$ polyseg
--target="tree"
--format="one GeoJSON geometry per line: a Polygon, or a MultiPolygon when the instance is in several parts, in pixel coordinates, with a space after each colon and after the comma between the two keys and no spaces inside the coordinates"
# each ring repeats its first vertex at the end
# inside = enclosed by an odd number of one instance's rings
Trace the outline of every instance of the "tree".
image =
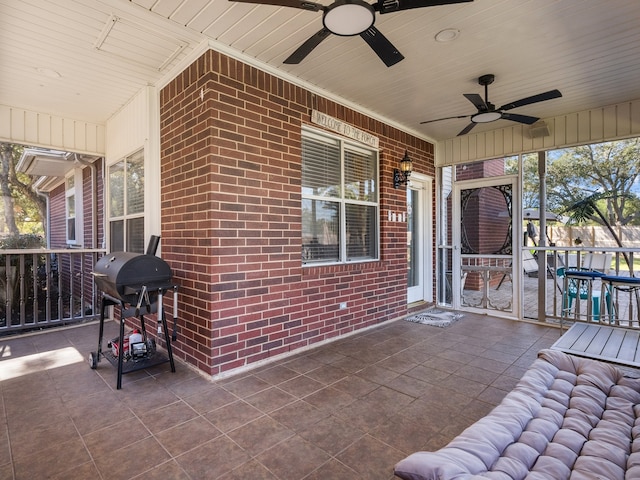
{"type": "MultiPolygon", "coordinates": [[[[598,206],[601,201],[608,199],[609,194],[597,192],[575,203],[567,208],[564,213],[569,213],[572,222],[576,223],[580,223],[592,218],[597,217],[608,230],[620,248],[624,248],[620,239],[603,213],[598,206]]],[[[628,252],[623,251],[622,254],[629,269],[631,271],[632,267],[628,252]]]]}
{"type": "Polygon", "coordinates": [[[24,148],[15,144],[0,143],[0,193],[3,210],[3,217],[0,221],[0,234],[16,235],[24,233],[44,234],[44,220],[46,216],[46,202],[32,189],[35,178],[16,171],[16,166],[24,148]],[[26,222],[33,226],[33,222],[40,222],[41,228],[24,227],[26,222]]]}
{"type": "Polygon", "coordinates": [[[4,222],[0,224],[1,228],[0,233],[15,235],[19,233],[15,220],[13,198],[11,193],[10,180],[10,174],[13,163],[13,149],[11,145],[7,144],[0,144],[0,193],[2,199],[4,222]]]}
{"type": "MultiPolygon", "coordinates": [[[[521,196],[522,198],[522,208],[530,208],[532,209],[539,208],[539,184],[538,161],[538,157],[536,153],[531,153],[522,155],[523,169],[523,184],[521,196]]],[[[518,156],[505,158],[505,174],[512,175],[517,175],[519,158],[518,156]]]]}
{"type": "Polygon", "coordinates": [[[547,180],[547,205],[550,210],[558,212],[569,209],[588,198],[587,203],[597,208],[589,210],[591,215],[582,219],[602,226],[636,225],[640,224],[640,200],[637,193],[640,174],[640,138],[577,147],[549,153],[547,180]]]}

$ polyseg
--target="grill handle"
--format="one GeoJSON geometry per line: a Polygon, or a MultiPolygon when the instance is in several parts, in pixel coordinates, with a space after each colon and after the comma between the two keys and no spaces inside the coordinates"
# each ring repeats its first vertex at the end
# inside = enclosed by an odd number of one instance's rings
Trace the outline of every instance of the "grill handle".
{"type": "Polygon", "coordinates": [[[173,342],[177,341],[177,328],[178,306],[178,296],[177,298],[178,287],[174,285],[173,292],[173,323],[172,340],[173,342]]]}
{"type": "Polygon", "coordinates": [[[160,240],[160,236],[152,235],[151,235],[148,246],[146,252],[147,255],[151,255],[155,256],[159,245],[160,240]]]}
{"type": "Polygon", "coordinates": [[[162,289],[158,289],[157,310],[157,317],[158,321],[157,330],[158,336],[160,336],[162,332],[163,310],[163,293],[162,289]]]}

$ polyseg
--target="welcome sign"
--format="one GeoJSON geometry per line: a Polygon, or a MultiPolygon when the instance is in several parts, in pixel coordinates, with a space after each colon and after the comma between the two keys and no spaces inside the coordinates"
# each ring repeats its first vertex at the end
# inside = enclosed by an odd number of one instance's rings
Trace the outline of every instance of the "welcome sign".
{"type": "Polygon", "coordinates": [[[354,127],[346,123],[313,109],[311,116],[312,123],[319,125],[347,137],[377,149],[379,146],[379,138],[375,136],[354,127]]]}

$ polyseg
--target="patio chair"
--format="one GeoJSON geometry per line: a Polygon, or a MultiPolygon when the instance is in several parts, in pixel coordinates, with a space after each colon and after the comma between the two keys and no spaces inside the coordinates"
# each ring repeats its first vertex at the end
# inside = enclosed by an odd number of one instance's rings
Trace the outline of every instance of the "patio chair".
{"type": "Polygon", "coordinates": [[[529,250],[523,250],[522,255],[523,259],[522,264],[523,262],[523,269],[525,273],[529,276],[533,273],[538,273],[538,264],[537,260],[529,250]]]}
{"type": "MultiPolygon", "coordinates": [[[[603,254],[597,253],[586,253],[583,258],[582,267],[578,269],[567,269],[563,267],[558,268],[556,272],[558,278],[563,279],[562,306],[561,317],[563,318],[569,315],[573,309],[575,317],[580,313],[574,309],[574,300],[578,303],[578,300],[587,301],[591,298],[591,319],[596,322],[600,322],[602,289],[600,285],[595,282],[609,273],[612,258],[612,254],[608,253],[603,254]]],[[[604,296],[609,296],[607,291],[604,296]]]]}
{"type": "Polygon", "coordinates": [[[612,257],[612,253],[588,253],[583,256],[582,269],[585,270],[596,271],[608,274],[611,267],[612,257]]]}
{"type": "MultiPolygon", "coordinates": [[[[446,302],[451,303],[453,299],[452,296],[452,282],[451,278],[453,273],[449,270],[446,275],[446,289],[447,287],[446,296],[446,302]]],[[[469,272],[464,271],[461,272],[460,289],[460,299],[463,299],[464,292],[466,280],[469,272]]]]}
{"type": "MultiPolygon", "coordinates": [[[[522,259],[524,273],[528,276],[530,276],[535,273],[536,275],[538,271],[538,264],[537,260],[529,250],[523,250],[522,254],[523,260],[522,259]]],[[[496,288],[498,291],[502,285],[507,277],[511,278],[511,273],[504,273],[499,283],[496,288]]]]}
{"type": "Polygon", "coordinates": [[[619,325],[627,323],[628,326],[640,326],[640,296],[638,292],[640,291],[640,278],[632,276],[620,275],[606,275],[601,278],[603,284],[609,317],[609,323],[619,325]],[[623,319],[619,316],[622,309],[619,304],[619,294],[629,294],[628,301],[629,315],[628,320],[623,319]],[[631,305],[632,297],[632,293],[635,297],[636,303],[636,319],[633,318],[633,309],[631,305]]]}

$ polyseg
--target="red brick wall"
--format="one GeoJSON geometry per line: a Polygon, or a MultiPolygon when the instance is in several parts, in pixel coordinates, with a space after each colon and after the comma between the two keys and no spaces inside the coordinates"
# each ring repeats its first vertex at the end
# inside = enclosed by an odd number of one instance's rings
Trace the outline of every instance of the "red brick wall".
{"type": "Polygon", "coordinates": [[[102,247],[104,234],[104,216],[102,212],[104,212],[104,194],[103,196],[104,180],[102,177],[102,158],[94,162],[97,187],[96,196],[97,205],[96,208],[97,221],[94,220],[94,212],[92,211],[94,199],[94,189],[92,175],[92,167],[85,167],[83,170],[83,193],[84,219],[83,233],[84,237],[83,248],[98,248],[102,247]],[[94,222],[97,227],[96,241],[93,232],[94,222]]]}
{"type": "Polygon", "coordinates": [[[431,144],[221,54],[209,50],[161,91],[162,257],[171,264],[180,287],[179,302],[180,335],[174,347],[177,356],[214,375],[406,314],[406,223],[387,223],[387,211],[406,211],[406,190],[392,188],[392,173],[407,149],[414,162],[414,171],[434,175],[433,148],[431,144]],[[360,264],[303,268],[301,262],[301,126],[309,123],[313,108],[380,137],[381,223],[381,261],[360,264]],[[347,302],[348,308],[339,310],[340,302],[347,302]]]}
{"type": "Polygon", "coordinates": [[[51,246],[51,248],[67,248],[66,237],[66,214],[65,191],[65,184],[64,183],[52,190],[49,195],[50,199],[50,205],[49,209],[50,213],[50,230],[49,235],[51,246]]]}

